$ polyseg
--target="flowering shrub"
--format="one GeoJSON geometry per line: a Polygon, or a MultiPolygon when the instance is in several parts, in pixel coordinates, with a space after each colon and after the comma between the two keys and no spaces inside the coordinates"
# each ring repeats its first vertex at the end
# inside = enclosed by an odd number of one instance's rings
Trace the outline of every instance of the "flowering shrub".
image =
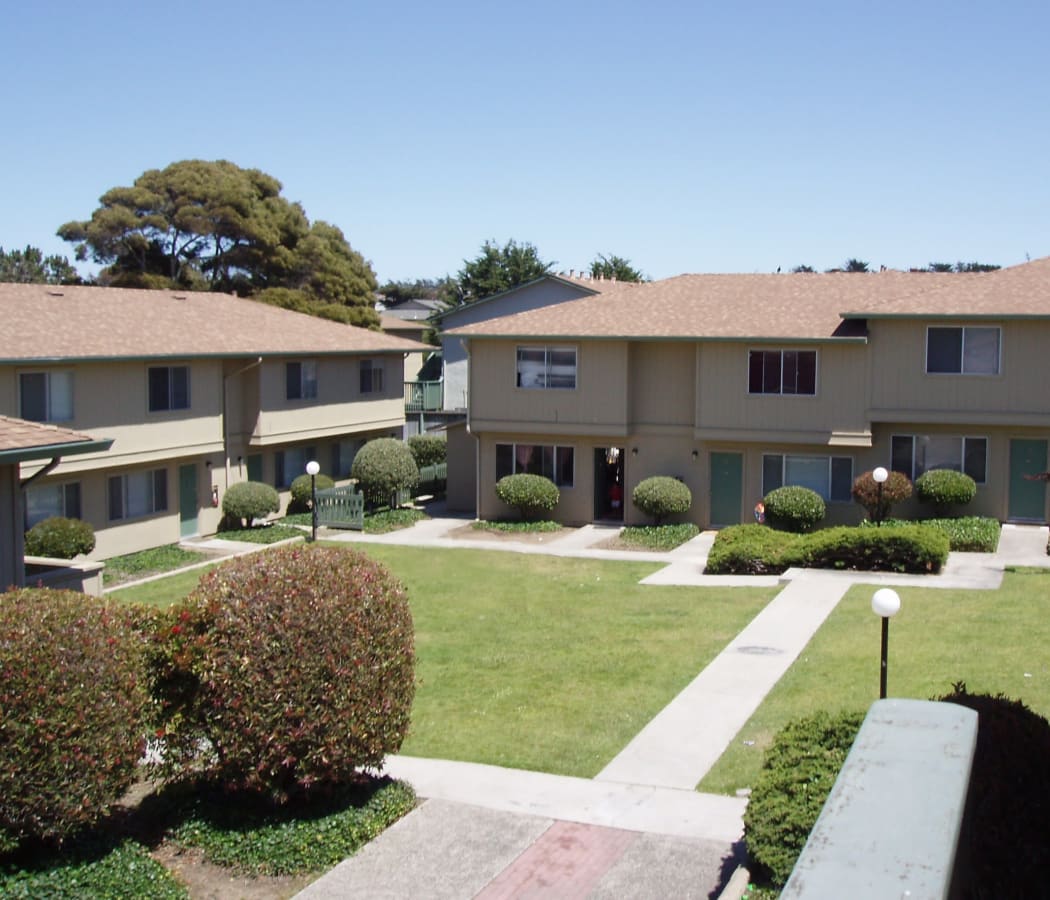
{"type": "Polygon", "coordinates": [[[402,586],[383,568],[356,551],[317,545],[296,545],[232,560],[206,574],[192,595],[171,611],[157,685],[162,704],[165,751],[161,773],[184,779],[198,772],[228,788],[263,792],[280,802],[316,787],[331,787],[348,782],[359,768],[380,768],[385,754],[398,751],[406,734],[414,691],[413,625],[402,586]]]}
{"type": "Polygon", "coordinates": [[[134,781],[144,745],[146,711],[148,706],[143,657],[144,643],[135,630],[134,621],[147,621],[131,608],[79,593],[38,588],[17,590],[0,595],[0,850],[9,849],[26,836],[60,840],[97,821],[134,781]]]}
{"type": "Polygon", "coordinates": [[[261,482],[248,481],[234,484],[227,489],[223,497],[222,506],[223,512],[228,522],[232,522],[235,529],[243,524],[250,528],[253,519],[262,518],[271,513],[275,513],[279,510],[280,502],[278,492],[271,486],[261,482]]]}
{"type": "Polygon", "coordinates": [[[90,553],[95,548],[95,536],[91,525],[78,519],[59,517],[49,517],[33,526],[25,535],[25,553],[32,556],[39,556],[63,559],[71,559],[80,554],[90,553]]]}
{"type": "Polygon", "coordinates": [[[688,511],[692,502],[692,496],[688,487],[682,482],[675,478],[667,476],[656,476],[645,479],[638,483],[632,492],[632,503],[647,515],[653,517],[658,527],[666,517],[688,511]]]}
{"type": "Polygon", "coordinates": [[[495,492],[502,502],[518,511],[523,520],[536,517],[543,512],[549,512],[555,508],[560,498],[560,492],[554,482],[543,476],[532,474],[520,473],[505,476],[496,483],[495,492]]]}

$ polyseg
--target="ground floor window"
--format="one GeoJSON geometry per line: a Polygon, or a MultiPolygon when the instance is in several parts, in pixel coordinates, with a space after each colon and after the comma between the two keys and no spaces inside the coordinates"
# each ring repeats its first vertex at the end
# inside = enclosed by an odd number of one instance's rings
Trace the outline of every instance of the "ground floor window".
{"type": "Polygon", "coordinates": [[[497,480],[507,475],[524,473],[541,475],[548,478],[560,487],[572,487],[574,483],[574,448],[566,446],[522,444],[496,444],[496,474],[497,480]]]}
{"type": "Polygon", "coordinates": [[[816,491],[825,501],[838,502],[850,502],[853,477],[853,459],[848,457],[765,454],[763,458],[763,495],[781,486],[801,486],[816,491]]]}
{"type": "Polygon", "coordinates": [[[331,476],[336,479],[349,477],[353,461],[362,442],[353,440],[343,440],[332,445],[331,452],[331,476]]]}
{"type": "Polygon", "coordinates": [[[903,473],[913,480],[932,469],[950,469],[968,474],[977,484],[985,484],[987,477],[987,438],[944,435],[893,435],[891,443],[891,465],[893,470],[903,473]]]}
{"type": "Polygon", "coordinates": [[[275,452],[275,486],[279,488],[288,488],[294,479],[300,475],[305,474],[307,462],[317,459],[315,446],[288,448],[275,452]]]}
{"type": "Polygon", "coordinates": [[[168,510],[167,490],[167,471],[163,469],[137,471],[109,477],[108,484],[109,520],[113,521],[141,517],[168,510]]]}
{"type": "Polygon", "coordinates": [[[49,484],[27,488],[25,496],[25,525],[27,529],[49,517],[81,518],[80,482],[71,482],[64,484],[49,484]]]}

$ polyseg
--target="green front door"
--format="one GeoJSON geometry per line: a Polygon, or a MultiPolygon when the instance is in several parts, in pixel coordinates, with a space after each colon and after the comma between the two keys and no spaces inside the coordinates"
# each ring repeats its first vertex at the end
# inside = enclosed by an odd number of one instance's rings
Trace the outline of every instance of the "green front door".
{"type": "Polygon", "coordinates": [[[1045,521],[1045,502],[1046,482],[1042,480],[1034,480],[1024,477],[1044,473],[1047,469],[1047,443],[1043,440],[1014,439],[1010,441],[1009,503],[1008,517],[1011,520],[1036,521],[1041,522],[1045,521]]]}
{"type": "Polygon", "coordinates": [[[742,454],[736,453],[710,453],[710,525],[717,526],[739,524],[741,520],[742,490],[742,475],[743,471],[742,454]]]}
{"type": "Polygon", "coordinates": [[[179,497],[180,537],[187,537],[198,534],[198,514],[199,510],[198,499],[197,470],[196,464],[179,466],[179,497]]]}

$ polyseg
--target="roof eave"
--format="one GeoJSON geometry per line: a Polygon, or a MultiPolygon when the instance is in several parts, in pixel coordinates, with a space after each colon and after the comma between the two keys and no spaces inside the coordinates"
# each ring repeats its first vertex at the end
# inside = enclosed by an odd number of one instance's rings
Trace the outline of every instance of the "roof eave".
{"type": "Polygon", "coordinates": [[[12,464],[29,461],[106,451],[110,448],[115,440],[107,438],[82,441],[74,441],[7,450],[0,450],[0,464],[12,464]]]}

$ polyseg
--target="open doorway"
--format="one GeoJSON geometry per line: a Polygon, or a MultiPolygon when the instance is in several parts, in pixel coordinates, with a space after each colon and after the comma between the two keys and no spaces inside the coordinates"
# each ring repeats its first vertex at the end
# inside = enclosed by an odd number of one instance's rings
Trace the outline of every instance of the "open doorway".
{"type": "Polygon", "coordinates": [[[599,520],[623,522],[625,498],[624,493],[624,448],[609,447],[594,449],[594,519],[599,520]]]}

